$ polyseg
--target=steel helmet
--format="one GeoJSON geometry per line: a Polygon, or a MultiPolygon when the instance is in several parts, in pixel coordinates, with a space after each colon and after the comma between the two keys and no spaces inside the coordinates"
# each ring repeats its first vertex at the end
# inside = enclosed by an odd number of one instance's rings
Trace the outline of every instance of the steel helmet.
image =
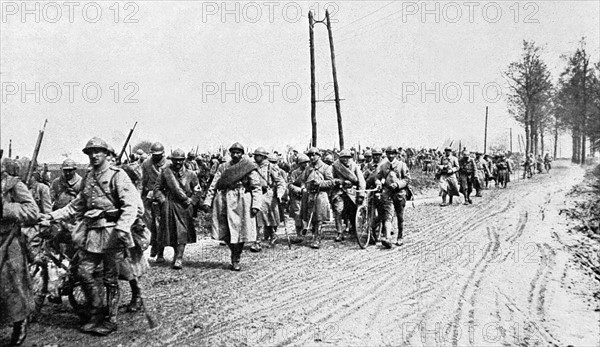
{"type": "Polygon", "coordinates": [[[381,155],[383,154],[381,150],[381,149],[376,148],[372,150],[372,154],[375,155],[381,155]]]}
{"type": "Polygon", "coordinates": [[[274,154],[269,154],[267,158],[269,162],[273,163],[277,163],[279,160],[279,159],[277,155],[273,153],[274,154]]]}
{"type": "Polygon", "coordinates": [[[268,158],[269,154],[263,147],[258,147],[258,149],[257,147],[253,153],[255,155],[261,155],[268,158]]]}
{"type": "Polygon", "coordinates": [[[150,149],[151,154],[155,155],[159,155],[164,153],[164,147],[161,143],[157,142],[153,143],[150,149]]]}
{"type": "Polygon", "coordinates": [[[364,154],[364,156],[365,158],[372,157],[372,152],[369,150],[367,150],[364,154]]]}
{"type": "Polygon", "coordinates": [[[309,162],[310,160],[308,156],[304,154],[300,154],[297,158],[297,163],[298,165],[309,162]]]}
{"type": "Polygon", "coordinates": [[[312,147],[305,153],[308,155],[315,154],[320,156],[321,154],[318,148],[314,147],[312,147]]]}
{"type": "Polygon", "coordinates": [[[62,170],[72,170],[76,169],[76,164],[73,159],[68,158],[64,160],[61,167],[62,170]]]}
{"type": "Polygon", "coordinates": [[[86,154],[89,154],[89,151],[94,148],[98,148],[106,150],[107,152],[109,151],[111,147],[109,146],[107,142],[97,137],[94,137],[88,141],[82,151],[86,154]]]}
{"type": "Polygon", "coordinates": [[[141,156],[145,154],[145,151],[144,153],[143,148],[142,150],[141,148],[137,150],[136,153],[138,156],[141,156]]]}
{"type": "Polygon", "coordinates": [[[173,160],[185,160],[185,153],[182,149],[178,148],[174,150],[168,158],[168,159],[173,160]]]}
{"type": "Polygon", "coordinates": [[[385,151],[387,153],[392,153],[397,154],[397,149],[391,146],[388,146],[385,151]]]}
{"type": "Polygon", "coordinates": [[[341,158],[346,157],[350,157],[348,158],[352,157],[352,155],[350,151],[345,149],[343,150],[339,153],[339,157],[341,158]]]}
{"type": "Polygon", "coordinates": [[[230,148],[229,149],[230,152],[234,150],[238,150],[242,152],[243,153],[245,153],[244,147],[241,143],[237,142],[233,144],[232,144],[230,148]]]}

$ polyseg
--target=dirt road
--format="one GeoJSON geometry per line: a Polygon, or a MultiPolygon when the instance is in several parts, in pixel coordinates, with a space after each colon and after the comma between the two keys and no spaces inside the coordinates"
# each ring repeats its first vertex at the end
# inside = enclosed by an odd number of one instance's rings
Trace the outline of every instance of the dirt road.
{"type": "Polygon", "coordinates": [[[182,271],[176,272],[166,267],[153,267],[147,280],[149,303],[163,325],[149,332],[143,315],[121,314],[118,332],[106,338],[91,337],[76,332],[76,322],[67,305],[45,307],[41,323],[32,325],[28,344],[132,346],[185,345],[226,345],[399,346],[496,346],[517,345],[600,346],[600,312],[591,294],[598,286],[573,260],[560,244],[561,238],[569,237],[563,216],[558,215],[570,187],[582,180],[583,169],[558,163],[550,174],[538,175],[531,180],[511,183],[507,189],[489,189],[471,205],[441,207],[436,203],[406,207],[406,245],[390,250],[373,247],[363,251],[354,243],[334,244],[331,226],[323,248],[317,251],[304,247],[294,247],[290,252],[284,244],[259,254],[243,253],[243,271],[237,274],[227,270],[229,250],[208,239],[189,247],[182,271]]]}

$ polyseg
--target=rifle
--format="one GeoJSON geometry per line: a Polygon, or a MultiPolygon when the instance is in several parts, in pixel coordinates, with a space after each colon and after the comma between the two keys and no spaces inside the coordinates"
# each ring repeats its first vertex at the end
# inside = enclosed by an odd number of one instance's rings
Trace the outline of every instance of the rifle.
{"type": "Polygon", "coordinates": [[[32,158],[29,164],[25,178],[25,183],[26,185],[32,175],[37,165],[37,159],[41,145],[45,130],[47,123],[47,119],[46,119],[43,126],[42,130],[40,130],[38,136],[37,140],[32,157],[32,158]]]}
{"type": "Polygon", "coordinates": [[[131,128],[129,133],[126,139],[121,151],[117,157],[116,159],[117,163],[121,164],[121,159],[123,155],[124,154],[131,137],[137,124],[137,120],[132,128],[131,128]]]}

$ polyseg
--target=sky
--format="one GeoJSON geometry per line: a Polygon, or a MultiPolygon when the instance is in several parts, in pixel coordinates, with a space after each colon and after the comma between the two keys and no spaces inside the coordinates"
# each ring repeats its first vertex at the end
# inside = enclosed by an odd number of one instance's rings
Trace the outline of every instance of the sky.
{"type": "MultiPolygon", "coordinates": [[[[144,140],[163,142],[167,149],[211,151],[238,141],[252,149],[262,145],[269,150],[283,150],[288,144],[302,150],[310,143],[310,75],[308,11],[313,10],[317,20],[322,20],[328,7],[332,25],[346,147],[382,145],[441,147],[452,139],[472,150],[483,150],[486,105],[488,109],[488,145],[509,145],[509,130],[513,131],[513,150],[518,150],[517,137],[524,130],[509,116],[505,97],[509,91],[502,72],[522,55],[522,40],[532,40],[544,48],[542,55],[556,81],[566,62],[561,57],[573,53],[584,36],[593,62],[599,61],[600,33],[600,1],[431,1],[423,2],[401,1],[252,1],[128,1],[62,2],[30,1],[25,3],[2,0],[1,5],[0,40],[0,77],[2,96],[0,107],[0,144],[5,149],[12,138],[13,155],[31,156],[38,133],[45,119],[49,119],[38,161],[59,162],[68,156],[81,163],[87,160],[81,151],[88,139],[98,135],[119,150],[134,122],[138,122],[131,144],[144,140]]],[[[327,27],[319,22],[314,26],[317,93],[317,100],[333,100],[332,72],[327,27]]],[[[325,148],[339,147],[335,105],[332,101],[317,103],[318,146],[325,148]]],[[[565,155],[569,154],[569,136],[562,136],[560,146],[565,155]]]]}

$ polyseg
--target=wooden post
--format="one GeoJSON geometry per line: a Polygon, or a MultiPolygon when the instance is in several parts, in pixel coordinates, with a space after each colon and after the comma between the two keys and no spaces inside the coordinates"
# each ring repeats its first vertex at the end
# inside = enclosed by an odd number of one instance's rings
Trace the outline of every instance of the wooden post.
{"type": "Polygon", "coordinates": [[[487,151],[487,137],[488,119],[488,106],[486,106],[486,112],[485,125],[484,142],[484,155],[487,151]]]}
{"type": "Polygon", "coordinates": [[[326,10],[326,23],[328,31],[332,64],[333,81],[334,85],[335,101],[337,117],[339,138],[340,150],[344,150],[344,143],[343,132],[342,119],[340,105],[339,91],[337,77],[333,39],[330,19],[328,10],[326,10]]]}
{"type": "Polygon", "coordinates": [[[11,140],[10,138],[9,143],[8,158],[12,158],[12,138],[11,140]]]}
{"type": "Polygon", "coordinates": [[[512,128],[509,128],[510,132],[510,150],[512,154],[513,151],[513,143],[512,128]]]}
{"type": "Polygon", "coordinates": [[[311,119],[312,141],[312,146],[317,148],[317,131],[316,108],[316,102],[315,79],[315,65],[314,42],[314,34],[313,29],[314,21],[312,11],[309,11],[308,15],[309,23],[309,37],[310,59],[311,86],[311,119]]]}

